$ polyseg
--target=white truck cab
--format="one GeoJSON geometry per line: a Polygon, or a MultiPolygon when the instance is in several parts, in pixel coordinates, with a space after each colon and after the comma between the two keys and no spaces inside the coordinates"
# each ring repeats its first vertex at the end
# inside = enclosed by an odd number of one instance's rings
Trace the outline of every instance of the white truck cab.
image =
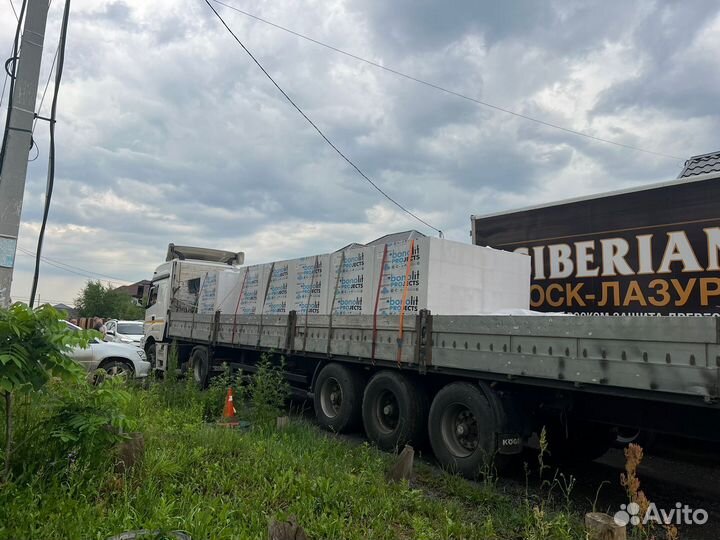
{"type": "Polygon", "coordinates": [[[244,261],[244,253],[188,246],[177,246],[171,243],[168,247],[166,261],[157,267],[153,275],[145,314],[143,346],[148,359],[155,369],[159,344],[166,344],[166,319],[171,306],[177,311],[196,312],[203,282],[210,273],[241,265],[244,261]]]}

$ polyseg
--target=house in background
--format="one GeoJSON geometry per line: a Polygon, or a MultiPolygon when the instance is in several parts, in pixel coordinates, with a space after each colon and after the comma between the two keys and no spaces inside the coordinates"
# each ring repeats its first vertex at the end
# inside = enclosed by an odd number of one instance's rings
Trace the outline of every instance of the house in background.
{"type": "Polygon", "coordinates": [[[134,302],[138,305],[143,305],[143,299],[148,295],[151,285],[151,280],[142,280],[132,284],[118,287],[114,290],[124,292],[133,298],[134,302]]]}
{"type": "Polygon", "coordinates": [[[67,319],[73,319],[77,318],[79,313],[77,309],[68,305],[63,303],[52,305],[56,310],[67,313],[67,319]]]}
{"type": "Polygon", "coordinates": [[[678,178],[685,178],[716,172],[720,172],[720,151],[716,151],[711,153],[693,156],[686,161],[683,169],[678,178]]]}

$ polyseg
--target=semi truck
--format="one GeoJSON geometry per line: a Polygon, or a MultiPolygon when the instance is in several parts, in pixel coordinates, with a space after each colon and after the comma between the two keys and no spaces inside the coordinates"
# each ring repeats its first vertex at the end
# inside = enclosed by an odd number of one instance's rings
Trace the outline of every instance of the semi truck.
{"type": "Polygon", "coordinates": [[[531,294],[531,309],[540,311],[573,313],[581,316],[616,315],[639,316],[720,316],[720,215],[716,203],[720,198],[720,173],[712,172],[635,188],[512,211],[471,217],[471,236],[474,244],[527,254],[532,257],[533,267],[531,294]]]}
{"type": "Polygon", "coordinates": [[[393,450],[407,443],[429,444],[440,465],[472,477],[491,461],[499,467],[521,451],[533,435],[544,429],[554,458],[593,459],[603,454],[616,439],[617,428],[644,429],[703,440],[720,440],[719,422],[720,325],[717,317],[595,317],[517,314],[456,315],[422,309],[391,314],[311,314],[292,309],[284,313],[203,312],[198,309],[205,275],[235,269],[243,254],[170,246],[166,260],[155,272],[146,316],[144,347],[156,370],[167,370],[171,344],[175,343],[180,365],[201,386],[225,365],[252,375],[262,355],[283,356],[284,373],[295,395],[312,400],[318,425],[337,433],[363,429],[370,441],[382,449],[393,450]]]}

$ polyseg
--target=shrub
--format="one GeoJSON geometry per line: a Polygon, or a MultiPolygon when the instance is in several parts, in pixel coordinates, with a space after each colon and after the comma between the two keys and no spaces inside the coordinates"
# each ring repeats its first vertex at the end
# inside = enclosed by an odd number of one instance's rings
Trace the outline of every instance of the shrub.
{"type": "Polygon", "coordinates": [[[285,364],[282,358],[279,366],[273,365],[270,355],[263,354],[258,365],[258,370],[250,381],[247,390],[250,402],[253,408],[253,412],[256,422],[263,423],[274,420],[282,410],[289,395],[289,385],[283,375],[285,364]]]}
{"type": "Polygon", "coordinates": [[[126,438],[128,432],[136,429],[136,423],[127,418],[126,412],[130,399],[130,393],[124,388],[125,382],[122,377],[106,378],[100,385],[92,385],[84,379],[73,382],[57,380],[48,385],[46,391],[35,396],[31,407],[36,418],[20,432],[21,442],[17,448],[18,465],[15,469],[16,476],[46,473],[53,475],[64,472],[71,465],[93,469],[108,463],[113,458],[113,451],[117,444],[126,438]]]}
{"type": "Polygon", "coordinates": [[[60,313],[49,305],[33,310],[24,304],[16,303],[8,309],[0,309],[0,390],[4,395],[5,431],[4,468],[2,476],[3,481],[7,480],[10,472],[13,449],[13,422],[14,418],[13,401],[15,394],[36,391],[41,388],[54,376],[75,381],[83,375],[83,369],[66,355],[73,346],[86,347],[96,332],[70,332],[61,319],[60,313]]]}

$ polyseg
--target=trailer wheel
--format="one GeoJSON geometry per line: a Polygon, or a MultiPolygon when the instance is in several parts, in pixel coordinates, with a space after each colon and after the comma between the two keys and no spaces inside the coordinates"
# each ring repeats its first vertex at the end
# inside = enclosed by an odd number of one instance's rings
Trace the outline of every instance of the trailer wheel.
{"type": "Polygon", "coordinates": [[[390,371],[381,371],[372,377],[365,389],[362,406],[362,418],[367,437],[380,448],[386,450],[392,450],[409,443],[417,444],[423,442],[427,415],[427,398],[425,392],[409,379],[401,374],[390,371]]]}
{"type": "Polygon", "coordinates": [[[346,432],[357,426],[361,418],[363,386],[364,382],[360,374],[340,364],[332,363],[322,368],[315,383],[314,390],[314,407],[317,420],[323,428],[336,432],[346,432]]]}
{"type": "MultiPolygon", "coordinates": [[[[467,477],[476,477],[495,460],[497,447],[494,415],[490,404],[481,390],[472,384],[463,382],[449,384],[441,389],[432,402],[428,422],[430,442],[435,456],[443,467],[467,477]]],[[[506,456],[496,456],[501,459],[506,456]]]]}
{"type": "Polygon", "coordinates": [[[200,346],[193,348],[190,359],[193,371],[193,378],[200,389],[206,388],[208,380],[209,365],[208,362],[208,352],[206,347],[200,346]]]}

